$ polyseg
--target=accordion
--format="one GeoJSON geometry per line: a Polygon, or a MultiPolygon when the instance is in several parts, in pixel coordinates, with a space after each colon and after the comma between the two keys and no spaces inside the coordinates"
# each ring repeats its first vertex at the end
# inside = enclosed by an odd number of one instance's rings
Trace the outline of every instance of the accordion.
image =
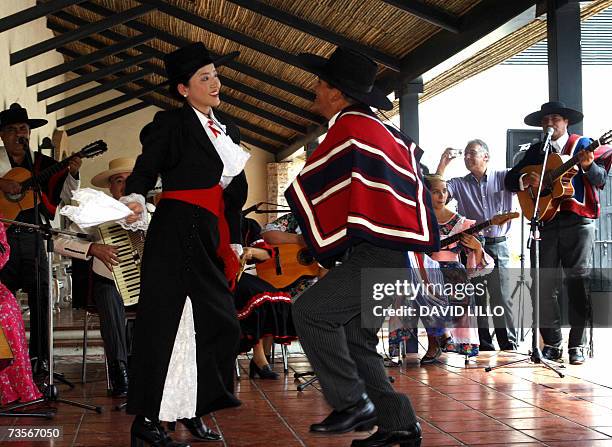
{"type": "Polygon", "coordinates": [[[131,231],[123,229],[120,225],[113,223],[100,226],[99,231],[104,244],[112,245],[118,248],[118,252],[119,264],[113,267],[112,271],[114,280],[116,287],[126,306],[135,305],[138,301],[140,290],[140,266],[144,248],[145,236],[145,232],[141,230],[137,231],[131,231]]]}

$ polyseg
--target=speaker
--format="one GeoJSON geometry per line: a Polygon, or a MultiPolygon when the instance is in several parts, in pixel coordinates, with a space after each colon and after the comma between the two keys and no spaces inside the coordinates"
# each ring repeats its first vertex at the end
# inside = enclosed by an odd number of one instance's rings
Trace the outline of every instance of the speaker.
{"type": "Polygon", "coordinates": [[[530,144],[537,142],[541,140],[542,132],[541,130],[533,129],[507,129],[507,136],[506,167],[511,168],[519,162],[521,158],[519,154],[527,150],[530,144]]]}

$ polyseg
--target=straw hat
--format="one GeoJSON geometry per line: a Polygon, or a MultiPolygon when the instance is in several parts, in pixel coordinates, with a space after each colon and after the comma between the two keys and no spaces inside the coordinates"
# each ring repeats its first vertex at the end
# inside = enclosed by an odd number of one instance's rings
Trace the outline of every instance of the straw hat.
{"type": "Polygon", "coordinates": [[[109,169],[98,174],[92,178],[91,182],[94,186],[102,188],[106,188],[110,187],[110,177],[117,174],[124,173],[131,173],[134,167],[135,163],[135,159],[125,157],[127,158],[118,158],[114,159],[109,162],[109,169]]]}

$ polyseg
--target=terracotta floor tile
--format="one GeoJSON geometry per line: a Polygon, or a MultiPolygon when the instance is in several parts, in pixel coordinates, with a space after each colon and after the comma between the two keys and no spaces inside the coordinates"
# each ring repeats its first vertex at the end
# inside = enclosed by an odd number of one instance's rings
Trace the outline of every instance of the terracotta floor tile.
{"type": "Polygon", "coordinates": [[[469,445],[489,445],[494,443],[507,445],[514,443],[531,443],[535,441],[535,439],[515,430],[509,430],[507,431],[482,432],[455,433],[454,436],[461,441],[469,445]]]}
{"type": "Polygon", "coordinates": [[[522,430],[520,431],[541,441],[558,441],[573,440],[580,441],[584,440],[611,439],[606,435],[587,428],[565,427],[556,427],[554,428],[543,428],[531,430],[522,430]]]}

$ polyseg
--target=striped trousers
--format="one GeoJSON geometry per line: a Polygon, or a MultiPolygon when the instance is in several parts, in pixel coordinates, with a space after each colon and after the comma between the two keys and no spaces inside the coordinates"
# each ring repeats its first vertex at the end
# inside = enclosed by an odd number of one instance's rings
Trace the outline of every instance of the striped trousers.
{"type": "Polygon", "coordinates": [[[128,352],[126,338],[126,333],[125,310],[123,301],[113,281],[98,275],[94,274],[93,298],[100,318],[100,331],[103,339],[106,355],[110,366],[114,367],[120,362],[127,366],[128,356],[128,352]]]}
{"type": "Polygon", "coordinates": [[[355,246],[347,261],[331,270],[327,275],[304,292],[293,305],[293,319],[303,348],[319,380],[328,403],[338,412],[356,404],[365,392],[376,406],[379,427],[384,430],[398,430],[408,428],[416,422],[416,416],[408,397],[395,391],[390,383],[381,356],[377,353],[378,329],[361,328],[361,268],[406,268],[406,253],[379,247],[365,242],[355,246]]]}

